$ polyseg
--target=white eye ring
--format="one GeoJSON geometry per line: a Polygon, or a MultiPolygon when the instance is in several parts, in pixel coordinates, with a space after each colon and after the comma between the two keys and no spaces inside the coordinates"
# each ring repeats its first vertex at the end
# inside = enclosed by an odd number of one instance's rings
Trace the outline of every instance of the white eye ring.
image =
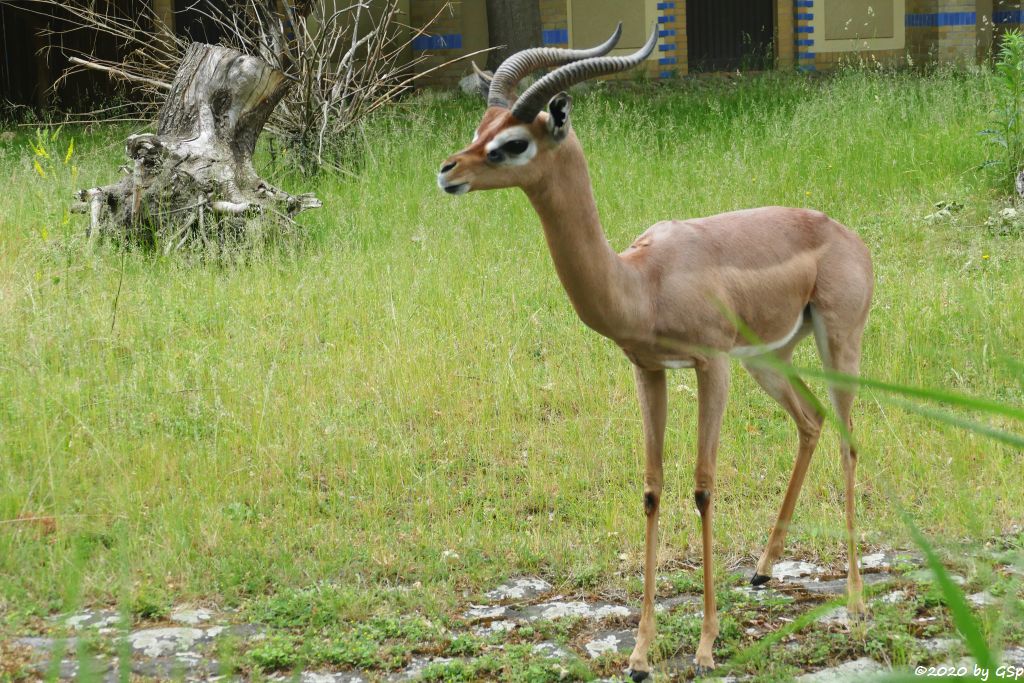
{"type": "Polygon", "coordinates": [[[537,148],[532,136],[526,126],[517,126],[503,131],[494,137],[484,148],[490,163],[502,163],[508,165],[523,165],[529,162],[536,154],[537,148]],[[503,146],[513,142],[526,142],[526,147],[520,152],[504,151],[503,146]]]}

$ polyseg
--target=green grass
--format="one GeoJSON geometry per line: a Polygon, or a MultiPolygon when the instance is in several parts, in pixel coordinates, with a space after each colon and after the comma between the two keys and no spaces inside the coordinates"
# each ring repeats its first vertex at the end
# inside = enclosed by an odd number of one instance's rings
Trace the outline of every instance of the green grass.
{"type": "MultiPolygon", "coordinates": [[[[77,178],[56,158],[43,179],[32,166],[27,129],[0,157],[0,458],[0,623],[15,624],[76,602],[119,603],[155,615],[174,602],[198,597],[232,605],[257,596],[288,596],[326,579],[356,592],[332,607],[388,618],[411,606],[432,618],[511,573],[539,572],[570,588],[624,585],[639,572],[643,544],[641,426],[628,362],[614,346],[578,322],[554,274],[535,215],[518,190],[445,197],[433,183],[439,162],[468,142],[482,110],[475,99],[416,97],[370,127],[371,147],[354,175],[306,180],[266,167],[272,181],[292,191],[316,191],[326,206],[302,217],[309,239],[269,247],[239,263],[203,262],[87,246],[82,216],[64,216],[71,189],[112,181],[127,129],[64,130],[54,144],[61,158],[72,135],[77,178]],[[37,522],[10,522],[20,516],[56,518],[55,530],[37,522]]],[[[874,256],[877,286],[865,343],[863,372],[879,380],[972,394],[1020,406],[1024,391],[1003,356],[1019,357],[1024,340],[1024,245],[1020,233],[997,235],[983,225],[1004,204],[978,167],[988,153],[980,136],[991,103],[990,76],[946,71],[922,77],[853,71],[819,81],[779,75],[633,92],[581,92],[573,108],[574,124],[588,154],[601,216],[612,245],[621,248],[654,221],[767,204],[820,208],[861,235],[874,256]],[[964,204],[950,220],[925,222],[939,200],[964,204]]],[[[1010,448],[879,402],[865,389],[854,411],[860,449],[858,523],[866,546],[911,542],[892,500],[907,508],[930,538],[986,538],[1024,520],[1024,488],[1019,457],[1010,448]]],[[[716,554],[722,561],[759,555],[780,503],[796,450],[795,427],[737,366],[719,454],[716,554]]],[[[665,560],[699,558],[700,536],[691,497],[695,442],[694,376],[672,373],[662,537],[665,560]]],[[[835,428],[823,437],[797,509],[786,553],[843,561],[842,486],[835,428]]],[[[304,656],[283,641],[266,657],[304,656]]],[[[808,342],[797,354],[797,365],[817,364],[808,342]]],[[[337,656],[359,655],[361,643],[346,643],[337,656]]],[[[458,680],[463,673],[438,671],[437,680],[458,680]]]]}

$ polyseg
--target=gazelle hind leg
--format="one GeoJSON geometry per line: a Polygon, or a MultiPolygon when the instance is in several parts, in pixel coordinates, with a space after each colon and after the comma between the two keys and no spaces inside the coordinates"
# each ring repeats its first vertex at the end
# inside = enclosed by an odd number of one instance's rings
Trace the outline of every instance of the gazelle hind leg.
{"type": "Polygon", "coordinates": [[[639,628],[634,649],[629,659],[629,674],[633,681],[641,681],[650,675],[648,653],[656,635],[654,609],[655,581],[657,565],[658,531],[658,520],[663,479],[663,469],[662,460],[666,415],[667,396],[665,371],[647,371],[636,367],[635,371],[638,394],[642,414],[645,443],[645,468],[643,502],[646,520],[644,572],[644,591],[639,628]]]}
{"type": "MultiPolygon", "coordinates": [[[[800,491],[812,456],[817,444],[824,417],[809,399],[810,393],[806,385],[797,378],[791,379],[769,365],[753,360],[743,364],[758,383],[793,419],[797,427],[799,440],[797,455],[789,482],[777,519],[751,581],[754,586],[762,585],[770,579],[772,566],[781,556],[786,536],[800,491]]],[[[789,363],[795,346],[810,328],[774,354],[779,362],[789,363]]]]}
{"type": "MultiPolygon", "coordinates": [[[[848,563],[848,611],[852,617],[864,616],[866,612],[863,596],[863,584],[859,570],[855,518],[856,496],[855,491],[857,452],[851,441],[853,427],[851,415],[855,392],[854,388],[840,387],[830,387],[829,393],[838,421],[845,429],[840,438],[840,451],[842,468],[844,473],[848,563]]],[[[858,376],[861,350],[862,322],[844,335],[839,334],[822,316],[812,309],[812,316],[816,342],[825,367],[836,372],[852,376],[858,376]]]]}

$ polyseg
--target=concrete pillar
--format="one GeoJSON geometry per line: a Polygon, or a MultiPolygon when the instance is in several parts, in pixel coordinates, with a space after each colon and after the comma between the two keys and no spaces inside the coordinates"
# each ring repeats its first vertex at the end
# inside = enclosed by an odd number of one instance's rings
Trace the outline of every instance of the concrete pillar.
{"type": "Polygon", "coordinates": [[[906,0],[906,17],[905,21],[906,39],[906,50],[911,59],[918,64],[933,61],[937,58],[937,38],[938,34],[937,17],[938,0],[906,0]]]}
{"type": "Polygon", "coordinates": [[[798,71],[815,71],[815,40],[813,19],[814,15],[814,0],[793,0],[793,22],[795,57],[794,61],[795,67],[798,71]]]}
{"type": "Polygon", "coordinates": [[[544,45],[556,47],[568,47],[569,38],[567,4],[568,0],[539,0],[542,29],[542,41],[544,45]]]}
{"type": "Polygon", "coordinates": [[[668,79],[688,73],[688,46],[686,16],[686,0],[667,0],[656,3],[659,38],[655,53],[656,61],[655,76],[662,79],[668,79]]]}
{"type": "Polygon", "coordinates": [[[776,68],[782,70],[792,69],[795,64],[795,53],[797,49],[813,51],[813,45],[805,46],[798,46],[796,42],[797,38],[794,33],[795,23],[795,18],[793,0],[776,0],[776,23],[775,30],[776,68]]]}
{"type": "Polygon", "coordinates": [[[163,25],[159,30],[167,31],[173,36],[176,30],[174,13],[173,0],[153,0],[153,13],[163,25]]]}
{"type": "Polygon", "coordinates": [[[976,40],[976,59],[980,62],[990,58],[994,46],[995,28],[993,20],[994,10],[994,0],[977,0],[976,40]]]}
{"type": "Polygon", "coordinates": [[[936,53],[940,62],[948,62],[974,63],[977,55],[977,8],[978,4],[976,0],[937,0],[937,12],[936,16],[937,32],[936,53]]]}

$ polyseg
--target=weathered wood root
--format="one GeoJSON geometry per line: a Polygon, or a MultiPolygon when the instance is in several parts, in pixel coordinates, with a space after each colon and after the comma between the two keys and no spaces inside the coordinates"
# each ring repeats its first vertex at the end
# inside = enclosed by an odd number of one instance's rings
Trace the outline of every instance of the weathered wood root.
{"type": "Polygon", "coordinates": [[[71,210],[90,214],[89,235],[116,235],[150,246],[163,245],[166,250],[244,236],[258,226],[292,224],[295,214],[322,205],[313,194],[293,195],[262,180],[251,162],[258,136],[277,103],[292,84],[284,74],[256,58],[219,46],[192,44],[183,59],[159,117],[156,134],[131,135],[125,144],[129,163],[122,167],[125,176],[115,184],[79,190],[71,210]]]}

